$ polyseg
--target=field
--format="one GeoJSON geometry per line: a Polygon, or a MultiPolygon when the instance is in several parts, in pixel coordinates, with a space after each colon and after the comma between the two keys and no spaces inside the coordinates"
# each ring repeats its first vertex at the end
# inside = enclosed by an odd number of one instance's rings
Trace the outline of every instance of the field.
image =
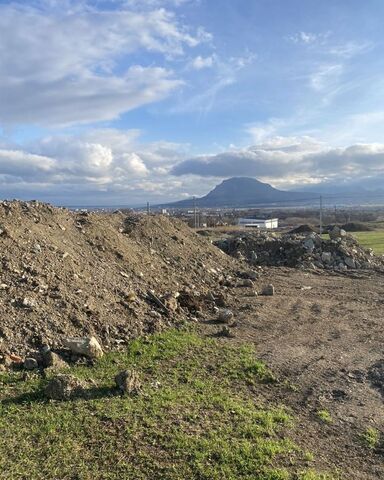
{"type": "Polygon", "coordinates": [[[329,480],[339,478],[337,474],[318,474],[311,468],[313,453],[299,447],[290,437],[290,431],[295,429],[295,418],[286,406],[261,400],[260,393],[266,390],[278,391],[283,388],[263,363],[257,360],[253,347],[221,345],[218,341],[202,337],[190,331],[172,331],[132,342],[126,352],[110,354],[91,368],[81,367],[72,368],[71,374],[91,382],[86,397],[64,402],[47,401],[42,392],[47,381],[33,375],[25,381],[19,373],[5,374],[0,378],[2,387],[0,397],[3,406],[0,412],[0,479],[38,479],[42,478],[89,479],[189,479],[210,480],[214,479],[305,480],[329,480]],[[143,384],[143,392],[135,397],[119,395],[113,383],[114,374],[123,368],[133,368],[140,374],[143,384]]]}
{"type": "Polygon", "coordinates": [[[378,255],[384,254],[384,230],[378,230],[376,231],[358,232],[354,232],[353,235],[364,247],[368,248],[372,248],[374,252],[378,255]]]}

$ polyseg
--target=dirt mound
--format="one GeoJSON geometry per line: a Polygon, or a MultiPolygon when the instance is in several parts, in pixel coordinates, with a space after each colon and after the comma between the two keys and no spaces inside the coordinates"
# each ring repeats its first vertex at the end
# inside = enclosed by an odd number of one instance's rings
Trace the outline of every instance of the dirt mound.
{"type": "Polygon", "coordinates": [[[341,228],[348,232],[356,232],[369,231],[373,231],[375,230],[371,227],[363,223],[359,222],[350,222],[350,223],[343,224],[341,228]]]}
{"type": "Polygon", "coordinates": [[[191,295],[203,295],[222,289],[220,285],[236,266],[236,262],[225,256],[207,240],[197,235],[182,222],[162,216],[126,215],[121,212],[110,214],[81,212],[76,213],[37,202],[14,202],[0,202],[0,236],[1,254],[0,305],[2,313],[0,321],[0,353],[22,353],[45,343],[60,348],[64,336],[93,335],[99,338],[104,348],[115,348],[142,334],[160,330],[168,325],[185,321],[192,313],[178,304],[176,297],[181,292],[187,292],[191,295]]]}
{"type": "Polygon", "coordinates": [[[272,233],[262,232],[245,233],[215,242],[217,246],[227,253],[239,259],[245,259],[253,265],[270,266],[283,266],[299,268],[316,268],[342,271],[360,269],[384,271],[384,258],[374,255],[372,250],[363,248],[354,238],[338,227],[334,227],[330,231],[331,240],[327,240],[314,233],[308,235],[290,234],[278,236],[272,233]]]}
{"type": "Polygon", "coordinates": [[[290,234],[311,233],[316,232],[311,226],[307,224],[303,224],[289,231],[290,234]]]}

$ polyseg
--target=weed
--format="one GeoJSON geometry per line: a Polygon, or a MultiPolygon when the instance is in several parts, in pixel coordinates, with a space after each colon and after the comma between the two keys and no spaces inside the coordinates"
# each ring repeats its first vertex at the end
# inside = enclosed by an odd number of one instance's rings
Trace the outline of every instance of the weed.
{"type": "Polygon", "coordinates": [[[316,414],[317,416],[322,422],[327,423],[332,423],[333,420],[330,413],[326,410],[325,409],[321,410],[318,410],[316,414]]]}
{"type": "Polygon", "coordinates": [[[368,427],[360,436],[360,438],[365,446],[371,449],[375,449],[379,444],[380,440],[380,434],[378,430],[372,427],[368,427]]]}

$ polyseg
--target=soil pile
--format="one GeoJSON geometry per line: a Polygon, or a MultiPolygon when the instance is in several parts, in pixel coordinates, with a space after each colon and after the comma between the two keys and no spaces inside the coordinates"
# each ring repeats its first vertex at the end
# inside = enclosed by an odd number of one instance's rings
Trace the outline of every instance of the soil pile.
{"type": "Polygon", "coordinates": [[[374,231],[374,228],[370,227],[370,226],[360,222],[350,222],[350,223],[343,224],[341,228],[348,232],[359,232],[370,231],[374,231]]]}
{"type": "Polygon", "coordinates": [[[316,231],[308,224],[303,224],[289,231],[290,234],[308,234],[316,231]]]}
{"type": "Polygon", "coordinates": [[[270,266],[283,266],[299,268],[323,269],[343,271],[359,269],[384,271],[384,256],[375,256],[372,250],[363,248],[353,237],[338,227],[334,227],[330,232],[330,240],[324,239],[314,232],[308,235],[292,234],[287,234],[280,236],[266,232],[252,232],[239,235],[215,242],[216,245],[228,254],[240,259],[244,258],[253,265],[270,266]]]}
{"type": "Polygon", "coordinates": [[[142,334],[158,331],[167,326],[185,321],[194,314],[186,308],[188,295],[192,305],[194,297],[203,298],[202,305],[210,305],[207,294],[212,304],[216,291],[223,291],[221,285],[236,266],[235,262],[179,221],[162,216],[126,215],[121,212],[110,214],[80,212],[76,213],[37,202],[13,202],[0,202],[0,243],[1,249],[0,278],[0,354],[11,353],[21,354],[46,343],[54,347],[60,347],[65,336],[95,335],[101,342],[104,349],[115,348],[142,334]],[[177,300],[178,295],[182,296],[184,308],[177,300]]]}

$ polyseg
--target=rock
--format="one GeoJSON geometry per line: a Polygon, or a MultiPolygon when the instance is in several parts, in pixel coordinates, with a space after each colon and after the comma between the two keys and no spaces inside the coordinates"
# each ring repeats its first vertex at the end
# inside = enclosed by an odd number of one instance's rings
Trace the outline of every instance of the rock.
{"type": "Polygon", "coordinates": [[[81,337],[77,338],[71,337],[65,338],[63,342],[66,347],[70,349],[72,353],[78,354],[94,359],[99,358],[103,356],[103,351],[99,343],[95,337],[91,336],[92,337],[81,337]]]}
{"type": "Polygon", "coordinates": [[[174,293],[176,294],[170,293],[168,293],[161,297],[161,300],[166,307],[169,311],[174,312],[176,311],[178,307],[178,303],[177,299],[179,296],[179,292],[174,293]]]}
{"type": "Polygon", "coordinates": [[[141,383],[138,375],[135,370],[124,370],[120,372],[115,376],[115,381],[116,385],[121,392],[125,394],[132,395],[137,395],[141,393],[141,383]]]}
{"type": "Polygon", "coordinates": [[[28,370],[33,370],[38,368],[38,363],[36,359],[32,357],[27,357],[24,361],[24,368],[28,370]]]}
{"type": "Polygon", "coordinates": [[[218,333],[219,336],[221,336],[229,338],[233,338],[235,336],[234,334],[227,325],[226,325],[222,327],[222,328],[218,333]]]}
{"type": "Polygon", "coordinates": [[[258,258],[257,254],[253,251],[251,251],[250,256],[250,262],[252,265],[256,265],[258,260],[258,258]]]}
{"type": "Polygon", "coordinates": [[[351,257],[345,257],[344,261],[345,265],[349,268],[354,269],[356,268],[356,264],[355,260],[351,257]]]}
{"type": "Polygon", "coordinates": [[[265,296],[273,296],[275,293],[275,289],[273,285],[271,284],[270,284],[263,287],[262,292],[261,294],[265,296]]]}
{"type": "Polygon", "coordinates": [[[23,362],[22,356],[21,358],[20,356],[13,354],[11,354],[7,357],[12,364],[16,364],[21,365],[23,362]]]}
{"type": "Polygon", "coordinates": [[[234,315],[232,311],[228,309],[222,309],[218,311],[217,320],[218,322],[223,323],[227,323],[227,324],[233,320],[234,315]]]}
{"type": "Polygon", "coordinates": [[[329,232],[329,236],[331,240],[337,240],[343,238],[347,236],[347,232],[339,227],[338,226],[334,226],[329,232]]]}
{"type": "Polygon", "coordinates": [[[36,307],[36,300],[33,299],[28,297],[26,297],[22,300],[21,305],[22,307],[28,309],[32,310],[33,309],[36,307]]]}
{"type": "Polygon", "coordinates": [[[241,286],[246,287],[253,288],[254,286],[254,284],[252,280],[250,279],[244,279],[241,284],[241,286]]]}
{"type": "Polygon", "coordinates": [[[332,261],[332,253],[330,252],[322,252],[321,259],[321,261],[327,264],[330,264],[332,261]]]}
{"type": "Polygon", "coordinates": [[[85,384],[81,381],[75,377],[71,375],[62,374],[58,374],[49,381],[45,389],[45,394],[49,399],[56,400],[69,400],[76,397],[80,396],[84,394],[84,388],[85,384]]]}
{"type": "Polygon", "coordinates": [[[315,247],[315,244],[312,238],[308,238],[304,241],[303,245],[306,250],[310,252],[314,252],[313,251],[315,247]]]}
{"type": "Polygon", "coordinates": [[[251,290],[248,294],[249,297],[256,297],[258,296],[258,292],[255,290],[251,290]]]}
{"type": "Polygon", "coordinates": [[[260,274],[259,273],[252,270],[248,271],[247,271],[242,274],[242,277],[246,279],[257,280],[260,276],[260,274]]]}
{"type": "Polygon", "coordinates": [[[59,370],[64,369],[68,367],[68,365],[59,355],[55,353],[50,350],[46,351],[48,352],[42,353],[43,361],[43,365],[45,368],[49,368],[53,370],[59,370]]]}

